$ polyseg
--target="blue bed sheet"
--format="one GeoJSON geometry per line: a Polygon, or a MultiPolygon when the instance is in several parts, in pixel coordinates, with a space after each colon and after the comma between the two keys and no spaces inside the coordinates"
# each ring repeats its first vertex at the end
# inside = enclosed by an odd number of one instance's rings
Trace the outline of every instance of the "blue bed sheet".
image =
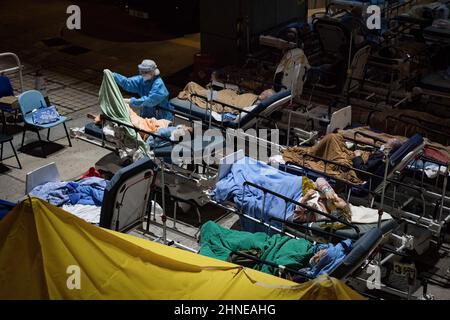
{"type": "Polygon", "coordinates": [[[8,201],[2,200],[0,198],[0,220],[4,217],[14,208],[16,204],[8,201]]]}
{"type": "MultiPolygon", "coordinates": [[[[268,165],[247,157],[245,157],[234,164],[228,174],[218,182],[212,196],[217,201],[221,203],[225,201],[232,201],[249,216],[269,222],[269,217],[275,217],[287,220],[293,213],[295,205],[290,203],[285,207],[285,201],[271,194],[267,194],[265,199],[264,212],[263,211],[264,196],[262,191],[250,186],[246,186],[244,195],[244,182],[249,181],[277,193],[294,200],[298,201],[302,193],[302,177],[293,175],[283,172],[268,165]]],[[[242,230],[252,232],[266,231],[268,230],[259,224],[248,219],[241,219],[241,224],[242,230]]],[[[279,223],[274,222],[273,226],[280,226],[279,223]]]]}
{"type": "Polygon", "coordinates": [[[90,177],[77,182],[72,181],[64,182],[51,182],[35,187],[30,193],[30,194],[50,203],[56,206],[61,206],[65,204],[70,204],[74,205],[79,204],[101,206],[103,199],[105,188],[107,184],[107,180],[95,177],[90,177]]]}

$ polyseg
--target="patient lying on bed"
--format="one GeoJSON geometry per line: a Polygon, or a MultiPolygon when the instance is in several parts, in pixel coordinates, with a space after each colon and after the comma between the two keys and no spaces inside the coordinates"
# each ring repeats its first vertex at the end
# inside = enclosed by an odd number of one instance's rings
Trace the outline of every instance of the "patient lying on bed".
{"type": "Polygon", "coordinates": [[[267,264],[261,263],[261,260],[292,268],[296,270],[300,270],[310,276],[315,277],[324,274],[329,274],[345,257],[352,250],[353,244],[351,240],[345,240],[335,245],[331,244],[320,244],[316,245],[305,239],[293,239],[283,235],[278,234],[271,236],[262,232],[253,233],[228,229],[222,227],[214,222],[210,221],[203,225],[200,231],[200,254],[205,256],[242,265],[248,268],[252,268],[269,274],[280,275],[280,269],[267,264]],[[257,261],[242,255],[243,254],[259,259],[257,261]]]}
{"type": "Polygon", "coordinates": [[[387,150],[391,154],[397,150],[403,144],[395,138],[390,139],[378,149],[371,153],[368,158],[366,162],[362,157],[362,152],[359,150],[355,150],[354,153],[355,157],[352,160],[354,167],[360,170],[367,171],[372,173],[376,173],[380,167],[384,167],[384,150],[387,150]]]}
{"type": "MultiPolygon", "coordinates": [[[[310,180],[306,177],[303,177],[302,184],[302,190],[303,194],[299,202],[307,206],[325,213],[328,213],[335,217],[348,222],[352,221],[351,211],[349,206],[343,199],[338,196],[328,182],[323,178],[318,178],[315,183],[310,180]]],[[[300,206],[296,206],[292,220],[297,223],[314,222],[321,220],[328,220],[328,218],[316,213],[309,213],[307,209],[300,206]]]]}
{"type": "MultiPolygon", "coordinates": [[[[128,108],[131,122],[134,127],[141,130],[152,133],[157,133],[159,129],[164,128],[168,128],[172,122],[165,119],[147,118],[143,118],[138,115],[129,107],[128,108]]],[[[88,117],[94,119],[96,124],[101,124],[102,120],[101,115],[88,115],[88,117]]],[[[149,134],[142,132],[139,133],[144,140],[148,140],[149,134]]]]}
{"type": "MultiPolygon", "coordinates": [[[[361,184],[365,182],[357,176],[355,171],[351,169],[354,156],[353,152],[347,148],[344,138],[341,134],[328,134],[317,144],[311,147],[295,147],[289,148],[283,151],[283,160],[289,162],[303,166],[321,172],[325,172],[331,176],[347,181],[354,184],[361,184]],[[340,165],[328,164],[327,165],[322,161],[309,157],[309,155],[337,163],[340,165]]],[[[361,155],[366,162],[370,153],[362,150],[361,155]]]]}
{"type": "Polygon", "coordinates": [[[241,112],[239,109],[250,112],[252,108],[262,101],[275,94],[274,90],[270,89],[263,91],[259,96],[252,93],[248,93],[240,94],[233,90],[225,89],[218,91],[213,91],[203,87],[194,82],[190,82],[185,86],[184,90],[179,93],[178,98],[182,100],[187,100],[199,107],[203,109],[210,109],[215,112],[220,113],[230,113],[235,115],[241,112]],[[222,105],[221,103],[235,107],[236,109],[222,105]],[[214,102],[207,102],[206,98],[213,98],[208,100],[214,100],[214,102]],[[193,93],[206,99],[203,99],[192,95],[193,93]]]}

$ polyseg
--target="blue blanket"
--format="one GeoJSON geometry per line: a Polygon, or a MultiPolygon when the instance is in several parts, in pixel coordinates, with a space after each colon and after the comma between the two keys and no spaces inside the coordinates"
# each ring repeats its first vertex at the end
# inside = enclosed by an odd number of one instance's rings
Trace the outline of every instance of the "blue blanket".
{"type": "Polygon", "coordinates": [[[170,140],[171,136],[171,134],[178,128],[175,126],[170,126],[172,127],[162,128],[158,129],[156,133],[157,137],[150,135],[146,141],[152,150],[157,148],[161,148],[170,145],[170,141],[164,140],[167,139],[170,140]],[[158,138],[158,136],[165,138],[165,139],[158,138]]]}
{"type": "Polygon", "coordinates": [[[36,187],[29,193],[56,206],[61,206],[65,204],[69,204],[74,205],[79,204],[101,206],[107,181],[103,179],[95,177],[90,177],[77,182],[72,181],[64,182],[50,182],[36,187]]]}
{"type": "Polygon", "coordinates": [[[328,274],[338,266],[338,265],[346,256],[352,249],[352,241],[348,239],[334,245],[330,243],[326,244],[320,244],[316,246],[314,250],[314,255],[321,250],[326,250],[326,252],[319,260],[316,264],[310,263],[310,268],[300,270],[314,277],[317,277],[324,274],[328,274]]]}
{"type": "MultiPolygon", "coordinates": [[[[268,165],[257,161],[253,159],[245,157],[234,164],[228,174],[218,182],[212,196],[218,202],[232,201],[249,216],[269,222],[269,217],[275,217],[287,220],[293,213],[295,205],[290,202],[285,208],[285,201],[280,198],[270,194],[266,194],[264,209],[264,215],[262,210],[264,200],[263,191],[249,186],[245,186],[245,195],[243,186],[246,181],[251,182],[294,200],[298,201],[301,196],[302,190],[302,177],[293,175],[283,172],[268,165]]],[[[247,219],[241,219],[241,226],[243,231],[255,232],[268,230],[259,224],[247,219]]],[[[280,223],[273,222],[273,226],[280,226],[280,223]]]]}

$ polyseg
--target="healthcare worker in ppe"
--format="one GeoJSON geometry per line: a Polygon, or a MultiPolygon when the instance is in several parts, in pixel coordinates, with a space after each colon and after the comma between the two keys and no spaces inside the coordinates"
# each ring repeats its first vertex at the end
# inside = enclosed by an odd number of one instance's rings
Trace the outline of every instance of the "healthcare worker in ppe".
{"type": "Polygon", "coordinates": [[[140,98],[125,99],[125,101],[132,109],[138,109],[137,113],[144,118],[150,118],[154,117],[158,119],[162,119],[173,120],[173,115],[169,110],[173,109],[168,100],[169,98],[169,93],[163,81],[160,76],[160,72],[156,64],[153,60],[144,60],[138,67],[139,71],[139,75],[128,78],[116,73],[112,73],[117,84],[125,91],[138,94],[140,98]]]}

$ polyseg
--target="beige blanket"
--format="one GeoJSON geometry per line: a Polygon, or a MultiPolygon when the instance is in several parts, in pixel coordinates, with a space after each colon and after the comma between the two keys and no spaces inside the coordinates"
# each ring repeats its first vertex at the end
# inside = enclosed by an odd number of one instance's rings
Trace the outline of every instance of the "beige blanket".
{"type": "MultiPolygon", "coordinates": [[[[343,136],[340,134],[328,134],[317,144],[311,147],[297,147],[289,148],[283,151],[283,158],[286,162],[290,162],[296,164],[321,172],[325,173],[336,178],[347,181],[354,184],[360,184],[364,182],[357,176],[355,171],[349,168],[353,166],[352,161],[355,153],[347,148],[343,136]],[[310,155],[337,163],[341,165],[326,164],[322,161],[319,161],[308,156],[310,155]]],[[[362,150],[362,157],[366,163],[370,153],[362,150]]]]}
{"type": "Polygon", "coordinates": [[[205,98],[210,97],[211,91],[193,82],[189,82],[184,89],[184,90],[179,93],[178,98],[182,100],[187,100],[203,109],[211,108],[211,110],[220,113],[230,113],[239,114],[241,111],[222,105],[221,103],[242,109],[254,105],[258,98],[258,96],[251,93],[239,94],[234,91],[229,89],[225,89],[215,92],[214,100],[218,102],[208,102],[204,99],[190,95],[195,94],[205,98]]]}

